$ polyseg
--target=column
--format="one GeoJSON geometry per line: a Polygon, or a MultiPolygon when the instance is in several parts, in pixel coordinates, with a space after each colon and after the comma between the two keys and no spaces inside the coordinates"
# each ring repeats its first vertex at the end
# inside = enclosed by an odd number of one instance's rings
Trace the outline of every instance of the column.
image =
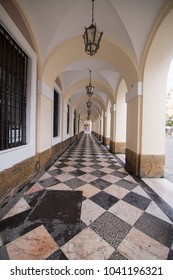
{"type": "Polygon", "coordinates": [[[114,105],[110,108],[111,119],[110,124],[110,151],[113,153],[115,153],[116,141],[116,104],[112,104],[114,105]]]}

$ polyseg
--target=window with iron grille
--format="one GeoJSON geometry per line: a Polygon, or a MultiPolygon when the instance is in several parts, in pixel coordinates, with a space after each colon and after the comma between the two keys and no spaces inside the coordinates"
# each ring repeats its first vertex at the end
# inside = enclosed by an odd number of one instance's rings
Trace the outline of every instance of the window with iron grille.
{"type": "Polygon", "coordinates": [[[67,105],[67,134],[69,134],[70,122],[70,107],[71,106],[67,105]]]}
{"type": "Polygon", "coordinates": [[[59,93],[57,93],[54,89],[54,111],[53,126],[53,137],[55,137],[59,136],[59,134],[60,128],[59,130],[60,124],[60,113],[59,115],[60,107],[60,97],[59,93]]]}
{"type": "Polygon", "coordinates": [[[74,136],[76,133],[76,109],[74,112],[74,136]]]}
{"type": "Polygon", "coordinates": [[[24,145],[26,144],[26,114],[27,96],[26,92],[27,84],[27,79],[28,57],[26,54],[4,28],[1,24],[0,27],[0,151],[24,145]]]}

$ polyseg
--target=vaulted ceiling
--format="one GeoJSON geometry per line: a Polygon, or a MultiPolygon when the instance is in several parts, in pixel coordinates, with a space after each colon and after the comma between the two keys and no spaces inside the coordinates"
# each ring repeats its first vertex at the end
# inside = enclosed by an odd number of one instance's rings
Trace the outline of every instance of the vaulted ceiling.
{"type": "MultiPolygon", "coordinates": [[[[114,99],[120,79],[126,78],[132,64],[138,74],[139,72],[147,42],[153,30],[165,7],[169,4],[170,0],[95,0],[94,18],[99,30],[104,32],[98,54],[92,57],[88,56],[84,51],[83,39],[84,27],[88,27],[91,23],[91,10],[92,4],[90,0],[14,0],[29,25],[33,37],[38,51],[41,68],[46,67],[47,63],[56,50],[62,47],[69,42],[80,39],[82,43],[75,46],[76,50],[75,56],[59,69],[57,67],[57,76],[61,82],[63,92],[70,92],[68,96],[73,104],[76,103],[76,107],[82,112],[87,112],[84,105],[87,98],[84,84],[86,85],[89,78],[89,69],[92,69],[92,84],[96,85],[93,100],[95,107],[93,117],[93,121],[106,105],[111,95],[114,99]],[[127,67],[124,57],[128,57],[131,64],[127,67]],[[109,90],[110,94],[109,96],[105,89],[109,90]],[[108,43],[109,51],[106,47],[108,43]],[[81,87],[76,85],[81,83],[81,87]],[[81,47],[83,53],[81,54],[81,47]]],[[[54,61],[57,66],[59,61],[54,61]]]]}

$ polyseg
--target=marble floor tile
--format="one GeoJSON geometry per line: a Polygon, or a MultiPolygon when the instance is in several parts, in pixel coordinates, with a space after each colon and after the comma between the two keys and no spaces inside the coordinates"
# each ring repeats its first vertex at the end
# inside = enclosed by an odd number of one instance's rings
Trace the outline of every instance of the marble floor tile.
{"type": "MultiPolygon", "coordinates": [[[[128,173],[124,168],[120,168],[118,171],[122,172],[126,174],[128,174],[128,173]]],[[[118,165],[118,164],[117,163],[117,165],[118,165]]]]}
{"type": "Polygon", "coordinates": [[[87,166],[88,167],[84,167],[79,170],[81,170],[87,173],[90,173],[94,171],[95,169],[91,167],[87,166]]]}
{"type": "Polygon", "coordinates": [[[43,180],[39,180],[40,185],[44,187],[45,188],[49,187],[53,185],[55,185],[59,183],[60,183],[60,181],[53,177],[48,178],[43,180]]]}
{"type": "Polygon", "coordinates": [[[111,166],[111,164],[104,161],[98,164],[104,167],[108,167],[110,164],[111,166]]]}
{"type": "Polygon", "coordinates": [[[171,247],[173,240],[173,225],[154,216],[149,214],[149,213],[144,212],[142,216],[139,218],[134,227],[152,238],[156,240],[164,245],[168,247],[171,247]]]}
{"type": "Polygon", "coordinates": [[[121,242],[125,237],[131,228],[131,226],[112,214],[113,213],[105,212],[94,221],[90,226],[91,229],[93,230],[105,240],[113,247],[116,249],[116,248],[121,242]]]}
{"type": "Polygon", "coordinates": [[[110,173],[114,172],[114,170],[110,168],[106,167],[102,168],[99,170],[106,173],[106,174],[110,174],[110,173]]]}
{"type": "Polygon", "coordinates": [[[45,191],[44,187],[43,190],[38,190],[40,191],[29,193],[31,194],[26,194],[24,197],[26,201],[29,205],[32,209],[33,208],[41,198],[43,195],[45,191]]]}
{"type": "Polygon", "coordinates": [[[119,201],[119,199],[114,196],[111,195],[103,191],[96,194],[89,199],[91,200],[97,204],[98,205],[107,210],[113,205],[119,201]]]}
{"type": "Polygon", "coordinates": [[[53,164],[49,169],[50,171],[52,167],[55,167],[55,165],[58,165],[62,163],[60,160],[58,160],[54,162],[54,166],[53,164]]]}
{"type": "Polygon", "coordinates": [[[113,173],[109,174],[108,174],[102,177],[102,179],[109,182],[113,184],[119,181],[121,179],[118,177],[111,174],[113,173]]]}
{"type": "Polygon", "coordinates": [[[116,176],[120,179],[121,178],[125,178],[126,176],[126,174],[117,170],[116,170],[110,174],[116,176]]]}
{"type": "Polygon", "coordinates": [[[80,187],[75,189],[75,190],[79,190],[83,192],[83,196],[87,198],[89,198],[96,194],[100,192],[101,190],[95,187],[90,184],[86,184],[80,187]]]}
{"type": "Polygon", "coordinates": [[[140,195],[150,199],[149,195],[138,185],[138,186],[133,189],[132,192],[133,192],[140,195]]]}
{"type": "Polygon", "coordinates": [[[5,246],[1,246],[3,247],[0,247],[0,260],[9,260],[9,257],[5,246]]]}
{"type": "Polygon", "coordinates": [[[116,184],[117,185],[124,188],[128,190],[133,190],[138,184],[137,183],[133,183],[127,180],[123,179],[119,180],[116,184]]]}
{"type": "MultiPolygon", "coordinates": [[[[57,166],[55,166],[63,163],[58,161],[56,162],[58,163],[53,163],[55,164],[51,166],[47,171],[47,172],[53,171],[57,169],[57,166]]],[[[44,177],[43,179],[45,179],[44,177]]],[[[49,174],[50,173],[48,173],[48,174],[49,174]]]]}
{"type": "Polygon", "coordinates": [[[91,172],[91,174],[99,178],[104,177],[102,176],[108,175],[106,173],[99,170],[94,170],[96,171],[91,172]]]}
{"type": "Polygon", "coordinates": [[[57,175],[65,174],[65,171],[64,171],[59,168],[56,169],[52,171],[49,171],[49,174],[54,177],[59,176],[57,175]]]}
{"type": "Polygon", "coordinates": [[[62,173],[64,174],[61,174],[54,177],[60,181],[60,182],[64,182],[74,178],[76,177],[71,174],[67,173],[62,173]]]}
{"type": "Polygon", "coordinates": [[[75,170],[76,170],[76,168],[71,166],[66,166],[68,167],[60,168],[65,172],[71,172],[75,170]]]}
{"type": "Polygon", "coordinates": [[[163,260],[167,259],[167,256],[169,252],[169,248],[161,244],[157,241],[146,235],[138,230],[134,228],[131,229],[131,230],[120,244],[117,249],[120,253],[130,260],[163,260]]]}
{"type": "Polygon", "coordinates": [[[129,193],[129,191],[124,188],[119,186],[115,184],[112,184],[112,185],[104,189],[104,192],[106,192],[120,199],[122,199],[125,195],[129,193]]]}
{"type": "Polygon", "coordinates": [[[92,185],[102,190],[106,188],[111,185],[111,183],[102,179],[101,177],[100,179],[96,179],[96,180],[91,182],[92,185]]]}
{"type": "Polygon", "coordinates": [[[121,160],[122,160],[123,163],[125,163],[125,154],[116,154],[117,157],[121,160]]]}
{"type": "Polygon", "coordinates": [[[6,245],[7,250],[10,260],[32,260],[45,259],[51,255],[53,253],[58,250],[58,246],[54,240],[52,238],[43,225],[42,225],[22,236],[11,242],[6,245]]]}
{"type": "Polygon", "coordinates": [[[54,253],[45,260],[69,260],[67,258],[61,250],[60,249],[54,253]]]}
{"type": "Polygon", "coordinates": [[[81,163],[85,166],[93,166],[94,164],[94,163],[89,161],[87,162],[86,162],[81,163]]]}
{"type": "Polygon", "coordinates": [[[137,185],[137,183],[134,178],[130,175],[127,175],[127,173],[125,178],[124,176],[124,179],[133,183],[136,183],[137,185]]]}
{"type": "Polygon", "coordinates": [[[2,219],[3,220],[7,219],[8,218],[18,214],[27,210],[31,208],[30,207],[29,205],[24,198],[21,198],[14,206],[2,219]]]}
{"type": "Polygon", "coordinates": [[[26,194],[30,194],[44,189],[37,181],[26,193],[26,194]]]}
{"type": "Polygon", "coordinates": [[[60,183],[58,184],[47,188],[47,190],[58,190],[56,191],[65,190],[70,190],[68,191],[72,190],[70,187],[63,183],[60,183]]]}
{"type": "Polygon", "coordinates": [[[69,173],[70,174],[74,176],[74,177],[78,177],[83,175],[87,175],[85,174],[87,173],[79,169],[75,170],[69,173]]]}
{"type": "Polygon", "coordinates": [[[143,196],[139,195],[138,194],[133,192],[129,192],[122,200],[126,201],[127,203],[131,204],[136,207],[140,209],[145,210],[149,205],[151,201],[151,199],[149,199],[143,196]]]}
{"type": "Polygon", "coordinates": [[[105,212],[105,208],[104,210],[103,208],[99,206],[95,203],[88,199],[87,198],[84,202],[83,200],[82,207],[81,216],[81,220],[87,225],[91,224],[92,222],[105,212]]]}
{"type": "Polygon", "coordinates": [[[75,189],[81,186],[86,184],[86,182],[78,178],[75,178],[71,179],[67,181],[65,181],[65,184],[70,187],[70,188],[75,189]]]}
{"type": "Polygon", "coordinates": [[[61,249],[66,256],[71,260],[103,260],[107,259],[111,256],[114,251],[114,248],[112,247],[104,240],[98,235],[90,229],[86,228],[63,246],[62,245],[61,249]]]}
{"type": "Polygon", "coordinates": [[[72,161],[63,162],[66,164],[70,166],[74,166],[76,163],[77,162],[73,159],[72,161]]]}
{"type": "Polygon", "coordinates": [[[172,222],[163,212],[157,205],[155,205],[157,204],[152,201],[149,205],[147,209],[144,211],[146,212],[161,219],[162,220],[163,220],[171,224],[173,224],[172,222]]]}
{"type": "Polygon", "coordinates": [[[109,260],[127,260],[125,257],[116,250],[115,250],[113,254],[109,257],[109,260]]]}
{"type": "Polygon", "coordinates": [[[100,165],[93,162],[92,167],[92,168],[97,169],[102,169],[104,167],[100,165]]]}
{"type": "MultiPolygon", "coordinates": [[[[49,178],[53,176],[52,175],[46,172],[47,173],[45,173],[41,176],[39,180],[44,180],[49,178]]],[[[50,171],[57,169],[53,166],[52,166],[50,171]]]]}
{"type": "Polygon", "coordinates": [[[172,183],[166,179],[162,178],[142,178],[143,181],[155,192],[169,205],[173,208],[173,183],[172,183]]]}
{"type": "Polygon", "coordinates": [[[86,174],[78,177],[78,178],[84,181],[89,183],[97,179],[97,177],[89,173],[86,174]]]}
{"type": "Polygon", "coordinates": [[[108,210],[109,212],[123,220],[125,222],[132,226],[134,225],[139,218],[143,213],[143,211],[141,209],[137,208],[132,205],[121,200],[115,204],[108,210]]]}

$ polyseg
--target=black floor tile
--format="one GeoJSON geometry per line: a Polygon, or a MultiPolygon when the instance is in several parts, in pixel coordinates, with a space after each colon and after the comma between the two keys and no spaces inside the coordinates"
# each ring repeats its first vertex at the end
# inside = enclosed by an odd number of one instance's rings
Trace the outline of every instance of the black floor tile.
{"type": "MultiPolygon", "coordinates": [[[[63,168],[62,167],[58,167],[57,169],[50,171],[48,171],[49,174],[53,176],[62,175],[60,174],[66,173],[64,171],[59,168],[63,168]]],[[[67,164],[67,166],[68,166],[68,165],[67,164]]]]}
{"type": "Polygon", "coordinates": [[[131,228],[131,226],[116,217],[112,214],[108,212],[106,212],[103,214],[90,225],[90,228],[93,230],[105,240],[112,246],[115,248],[117,248],[117,247],[121,242],[130,230],[131,228]]]}
{"type": "Polygon", "coordinates": [[[173,260],[173,250],[170,250],[168,256],[167,260],[168,259],[169,260],[173,260]]]}
{"type": "Polygon", "coordinates": [[[0,260],[9,260],[8,252],[7,251],[5,246],[1,246],[3,247],[0,247],[0,260]]]}
{"type": "Polygon", "coordinates": [[[48,223],[44,225],[50,234],[60,247],[62,246],[71,239],[85,228],[86,228],[86,224],[81,221],[80,222],[74,223],[73,224],[69,223],[56,224],[52,223],[48,223]]]}
{"type": "Polygon", "coordinates": [[[91,184],[96,187],[102,190],[106,188],[112,184],[102,179],[97,179],[93,181],[89,184],[91,184]]]}
{"type": "Polygon", "coordinates": [[[116,250],[115,251],[110,257],[109,260],[128,260],[116,250]]]}
{"type": "MultiPolygon", "coordinates": [[[[56,167],[60,169],[61,168],[68,167],[70,165],[63,163],[58,163],[60,164],[55,164],[55,168],[56,167]]],[[[50,171],[49,172],[50,174],[50,171]]]]}
{"type": "Polygon", "coordinates": [[[95,164],[93,161],[93,165],[90,166],[95,169],[100,169],[104,167],[98,164],[95,164]]]}
{"type": "Polygon", "coordinates": [[[47,188],[54,185],[61,183],[60,181],[53,177],[50,177],[50,178],[43,180],[41,180],[39,181],[40,185],[46,188],[47,188]]]}
{"type": "Polygon", "coordinates": [[[110,166],[109,164],[109,168],[114,170],[118,170],[122,168],[122,167],[115,164],[111,164],[110,166]]]}
{"type": "Polygon", "coordinates": [[[14,240],[22,235],[23,231],[28,225],[25,221],[29,214],[31,210],[28,210],[14,216],[8,218],[0,222],[0,227],[1,237],[4,245],[14,240]]]}
{"type": "Polygon", "coordinates": [[[138,194],[133,192],[129,192],[122,200],[123,200],[128,203],[140,209],[144,210],[148,207],[151,202],[151,200],[138,194]]]}
{"type": "Polygon", "coordinates": [[[68,173],[70,174],[77,177],[80,176],[87,174],[86,173],[86,172],[79,170],[75,170],[71,172],[68,173]]]}
{"type": "Polygon", "coordinates": [[[138,184],[130,182],[124,179],[121,180],[116,183],[116,184],[122,187],[123,187],[128,190],[133,190],[138,184]]]}
{"type": "Polygon", "coordinates": [[[124,173],[119,171],[115,171],[110,174],[118,177],[123,178],[127,176],[128,175],[124,173]]]}
{"type": "Polygon", "coordinates": [[[90,173],[90,174],[94,176],[99,177],[99,178],[104,176],[108,174],[99,170],[96,170],[90,173]]]}
{"type": "Polygon", "coordinates": [[[68,260],[68,259],[61,250],[59,250],[57,251],[47,258],[46,260],[68,260]]]}
{"type": "Polygon", "coordinates": [[[173,225],[170,224],[154,216],[147,213],[143,213],[143,214],[136,223],[135,226],[135,228],[141,231],[147,235],[168,247],[171,247],[173,240],[173,225]]]}
{"type": "Polygon", "coordinates": [[[66,222],[74,223],[79,221],[81,212],[82,196],[82,192],[80,191],[53,191],[50,190],[45,192],[42,198],[35,207],[30,214],[27,220],[30,221],[35,221],[40,220],[44,223],[52,221],[57,223],[61,223],[66,222]]]}
{"type": "Polygon", "coordinates": [[[105,191],[102,191],[95,195],[90,198],[90,200],[91,200],[100,206],[107,210],[117,202],[119,201],[119,199],[109,194],[104,192],[105,191]]]}
{"type": "Polygon", "coordinates": [[[78,169],[85,168],[87,166],[79,163],[75,163],[77,164],[73,165],[73,167],[78,169]]]}
{"type": "Polygon", "coordinates": [[[72,178],[74,179],[71,179],[67,181],[64,182],[65,184],[73,189],[75,189],[87,183],[77,178],[72,178]]]}
{"type": "Polygon", "coordinates": [[[45,191],[45,189],[43,190],[41,190],[27,195],[27,193],[24,197],[26,201],[29,205],[29,206],[33,208],[42,196],[45,191]]]}

